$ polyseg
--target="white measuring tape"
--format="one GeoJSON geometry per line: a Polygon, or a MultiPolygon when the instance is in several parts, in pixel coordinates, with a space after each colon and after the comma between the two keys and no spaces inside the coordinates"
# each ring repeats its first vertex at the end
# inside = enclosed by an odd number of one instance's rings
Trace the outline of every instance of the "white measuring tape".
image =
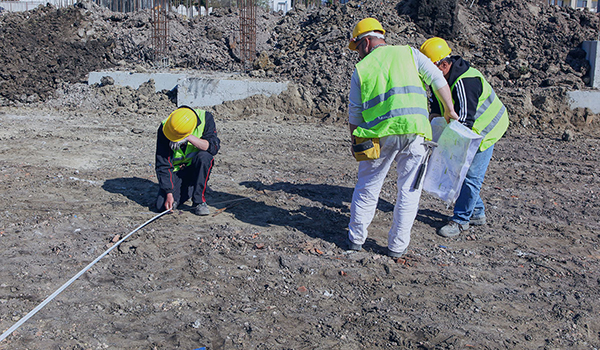
{"type": "Polygon", "coordinates": [[[90,268],[102,258],[113,250],[134,233],[148,224],[162,216],[171,210],[165,210],[165,211],[155,216],[141,225],[124,237],[89,264],[72,278],[41,303],[35,308],[6,331],[0,336],[0,342],[9,336],[13,332],[17,329],[30,318],[34,315],[46,305],[90,268]]]}

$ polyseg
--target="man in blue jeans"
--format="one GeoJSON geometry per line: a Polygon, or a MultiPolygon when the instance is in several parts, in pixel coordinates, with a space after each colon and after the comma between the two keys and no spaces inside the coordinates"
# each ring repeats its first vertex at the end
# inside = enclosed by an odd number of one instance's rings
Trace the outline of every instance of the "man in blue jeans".
{"type": "MultiPolygon", "coordinates": [[[[447,224],[438,230],[438,234],[444,237],[453,237],[468,229],[470,225],[482,225],[486,224],[485,207],[480,196],[480,192],[489,163],[492,156],[494,145],[504,134],[508,127],[509,121],[506,109],[482,74],[459,56],[450,56],[451,50],[444,39],[433,37],[424,42],[420,49],[443,73],[450,86],[454,107],[461,123],[483,137],[482,141],[463,182],[459,196],[454,207],[454,213],[447,224]]],[[[431,118],[443,114],[443,108],[433,95],[434,100],[431,107],[431,118]]]]}

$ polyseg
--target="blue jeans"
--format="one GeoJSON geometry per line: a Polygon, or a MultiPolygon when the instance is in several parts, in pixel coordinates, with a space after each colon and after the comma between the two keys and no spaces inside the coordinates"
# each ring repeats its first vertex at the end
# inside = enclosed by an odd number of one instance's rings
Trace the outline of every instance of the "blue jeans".
{"type": "Polygon", "coordinates": [[[471,218],[479,218],[485,216],[485,209],[484,204],[480,196],[480,192],[489,163],[492,156],[494,145],[482,152],[478,151],[475,155],[467,173],[464,181],[462,185],[460,194],[456,201],[454,208],[454,214],[451,220],[461,224],[467,224],[471,218]]]}

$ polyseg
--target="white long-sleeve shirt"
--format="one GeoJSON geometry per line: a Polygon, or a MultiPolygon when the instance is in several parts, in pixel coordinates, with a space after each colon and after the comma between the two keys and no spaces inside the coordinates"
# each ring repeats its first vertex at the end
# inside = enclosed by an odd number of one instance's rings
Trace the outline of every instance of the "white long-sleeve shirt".
{"type": "MultiPolygon", "coordinates": [[[[415,65],[421,78],[426,85],[431,85],[433,90],[436,91],[448,84],[441,71],[434,65],[430,59],[418,50],[411,47],[413,54],[415,65]]],[[[364,122],[362,114],[363,108],[361,98],[361,89],[360,82],[357,71],[355,69],[351,78],[351,85],[349,95],[349,123],[353,125],[359,125],[364,122]]]]}

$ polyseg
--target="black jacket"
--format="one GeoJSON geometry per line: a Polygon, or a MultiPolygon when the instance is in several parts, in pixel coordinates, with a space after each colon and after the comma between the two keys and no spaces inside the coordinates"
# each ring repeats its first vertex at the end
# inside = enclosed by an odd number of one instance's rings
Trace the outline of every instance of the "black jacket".
{"type": "MultiPolygon", "coordinates": [[[[164,134],[162,122],[158,129],[157,134],[156,159],[155,168],[160,188],[169,193],[173,192],[173,183],[171,180],[173,173],[174,167],[172,162],[173,152],[170,146],[170,142],[164,134]]],[[[205,125],[201,139],[208,141],[209,147],[206,152],[207,152],[214,156],[217,154],[220,148],[220,141],[218,137],[215,123],[213,115],[209,112],[205,112],[205,125]]],[[[200,120],[198,118],[198,125],[200,124],[200,120]]]]}
{"type": "MultiPolygon", "coordinates": [[[[459,121],[468,128],[472,128],[479,98],[483,91],[482,81],[478,78],[470,77],[461,79],[452,89],[452,96],[454,103],[454,108],[459,117],[459,121]]],[[[450,86],[463,74],[468,70],[470,66],[469,62],[464,60],[459,56],[452,56],[453,63],[450,69],[447,80],[450,86]]],[[[431,113],[441,114],[439,103],[434,94],[431,109],[431,113]]]]}

